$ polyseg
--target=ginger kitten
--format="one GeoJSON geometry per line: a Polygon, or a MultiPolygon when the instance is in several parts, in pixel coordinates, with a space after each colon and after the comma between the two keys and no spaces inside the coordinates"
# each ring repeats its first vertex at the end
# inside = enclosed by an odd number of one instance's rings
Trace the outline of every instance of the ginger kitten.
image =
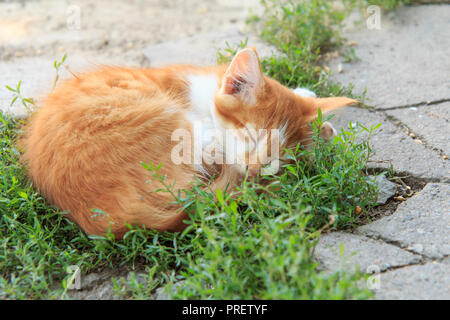
{"type": "MultiPolygon", "coordinates": [[[[205,68],[181,65],[146,69],[133,69],[108,67],[64,81],[52,92],[30,118],[19,141],[23,153],[22,160],[26,165],[29,178],[49,202],[68,212],[68,216],[89,234],[105,234],[108,226],[118,239],[128,230],[125,224],[137,224],[158,230],[181,231],[186,225],[182,222],[188,216],[176,206],[168,193],[152,192],[161,187],[157,182],[146,183],[149,179],[149,173],[140,163],[163,164],[159,173],[167,175],[167,183],[176,182],[176,188],[189,189],[195,175],[213,179],[213,189],[223,188],[229,183],[233,185],[240,183],[248,170],[248,175],[257,175],[265,165],[283,162],[283,148],[293,148],[300,142],[305,145],[311,144],[311,129],[307,124],[316,117],[318,107],[325,111],[357,102],[347,98],[316,98],[314,94],[304,89],[291,90],[272,79],[263,75],[255,49],[248,48],[238,52],[230,64],[205,68]],[[93,208],[103,210],[108,215],[94,216],[93,208]],[[230,149],[230,141],[237,145],[238,151],[230,149]],[[275,145],[267,142],[277,135],[275,145]],[[232,139],[221,139],[228,134],[232,139]]],[[[322,128],[322,135],[327,139],[333,135],[334,129],[328,124],[322,128]]]]}

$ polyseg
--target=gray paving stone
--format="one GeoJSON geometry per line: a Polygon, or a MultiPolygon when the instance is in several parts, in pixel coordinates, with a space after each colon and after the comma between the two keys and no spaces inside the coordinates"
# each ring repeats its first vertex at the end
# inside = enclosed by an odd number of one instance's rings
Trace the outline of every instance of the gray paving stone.
{"type": "Polygon", "coordinates": [[[450,256],[448,256],[441,261],[444,265],[445,264],[450,265],[450,256]]]}
{"type": "MultiPolygon", "coordinates": [[[[52,87],[56,72],[53,66],[55,59],[51,59],[47,57],[39,57],[31,58],[27,57],[6,61],[0,61],[0,110],[11,114],[15,117],[21,118],[28,115],[26,108],[18,101],[11,107],[9,106],[14,94],[6,89],[5,84],[15,88],[20,80],[22,81],[21,86],[21,90],[23,98],[32,98],[38,102],[43,98],[52,87]]],[[[100,63],[105,64],[111,64],[118,61],[110,58],[102,58],[101,56],[96,59],[92,59],[82,56],[71,56],[66,59],[64,65],[72,72],[77,73],[92,70],[99,67],[100,63]]],[[[71,73],[64,67],[61,67],[59,71],[60,76],[60,80],[67,78],[72,77],[71,73]]]]}
{"type": "Polygon", "coordinates": [[[375,299],[393,299],[397,300],[412,299],[431,300],[429,299],[446,300],[450,299],[450,277],[449,266],[442,263],[435,262],[431,262],[423,265],[410,266],[386,272],[381,274],[379,280],[379,289],[375,291],[375,299]]]}
{"type": "Polygon", "coordinates": [[[450,101],[435,105],[425,105],[403,109],[390,110],[386,113],[395,117],[405,124],[417,135],[424,138],[429,145],[439,149],[446,155],[450,155],[450,105],[450,101]]]}
{"type": "Polygon", "coordinates": [[[371,112],[365,109],[352,107],[349,107],[333,111],[335,116],[331,121],[339,133],[340,128],[348,128],[349,121],[355,123],[358,121],[367,127],[381,123],[381,127],[377,129],[376,134],[371,138],[370,143],[375,152],[375,154],[368,165],[371,167],[388,168],[391,162],[395,171],[401,173],[407,173],[420,178],[424,178],[437,179],[443,181],[450,181],[450,164],[449,160],[444,160],[437,152],[427,149],[424,145],[417,142],[401,129],[397,127],[392,123],[380,112],[371,112]]]}
{"type": "Polygon", "coordinates": [[[380,238],[386,241],[395,243],[411,251],[428,257],[434,259],[441,259],[450,254],[450,185],[439,183],[428,183],[421,192],[399,205],[394,214],[385,217],[370,224],[357,228],[356,233],[376,238],[380,238]]]}
{"type": "Polygon", "coordinates": [[[384,271],[392,267],[397,267],[417,263],[421,261],[421,257],[389,244],[362,236],[348,233],[338,232],[333,232],[321,237],[315,249],[315,257],[320,263],[321,269],[332,271],[336,271],[340,269],[355,271],[358,264],[360,271],[370,273],[384,271]],[[341,244],[344,248],[343,254],[341,257],[340,250],[341,244]]]}
{"type": "MultiPolygon", "coordinates": [[[[375,183],[378,187],[378,191],[377,204],[385,204],[391,197],[395,195],[397,189],[397,185],[394,183],[388,180],[385,175],[378,175],[375,179],[375,183]]],[[[373,176],[371,176],[372,178],[373,180],[373,176]]]]}
{"type": "Polygon", "coordinates": [[[227,41],[231,46],[235,45],[248,38],[248,46],[255,46],[260,57],[272,56],[276,52],[275,48],[268,45],[260,40],[255,36],[250,34],[245,34],[235,27],[227,30],[219,30],[201,34],[191,37],[165,42],[147,47],[143,51],[146,57],[149,59],[152,66],[158,66],[181,63],[198,65],[203,66],[207,66],[216,64],[217,53],[219,49],[223,49],[227,47],[227,41]]]}
{"type": "Polygon", "coordinates": [[[169,300],[173,299],[173,295],[184,285],[184,281],[182,280],[175,283],[171,286],[166,285],[158,288],[155,292],[154,296],[154,300],[169,300]]]}
{"type": "Polygon", "coordinates": [[[70,299],[81,300],[118,300],[122,298],[117,295],[116,291],[114,290],[114,286],[111,280],[107,280],[96,285],[91,288],[77,291],[78,290],[69,290],[67,294],[70,299]]]}
{"type": "Polygon", "coordinates": [[[343,57],[330,64],[334,79],[346,84],[350,82],[354,84],[356,93],[362,93],[367,87],[367,97],[371,99],[367,103],[378,108],[385,108],[412,104],[423,102],[450,98],[450,78],[448,74],[450,67],[450,25],[450,5],[427,5],[421,6],[402,7],[392,13],[382,13],[380,30],[375,29],[369,30],[365,21],[357,28],[344,34],[348,40],[356,42],[355,52],[360,61],[349,63],[343,63],[343,57]],[[338,68],[340,62],[344,70],[339,74],[338,68]]]}
{"type": "Polygon", "coordinates": [[[20,80],[22,80],[21,89],[23,96],[27,98],[32,97],[37,99],[41,91],[48,90],[51,86],[54,78],[53,61],[43,58],[27,58],[23,59],[18,59],[12,62],[8,62],[0,61],[0,72],[1,76],[0,85],[0,110],[16,115],[14,116],[22,117],[27,114],[26,108],[17,100],[14,106],[10,107],[10,103],[14,95],[14,94],[6,89],[5,84],[15,88],[20,80]]]}

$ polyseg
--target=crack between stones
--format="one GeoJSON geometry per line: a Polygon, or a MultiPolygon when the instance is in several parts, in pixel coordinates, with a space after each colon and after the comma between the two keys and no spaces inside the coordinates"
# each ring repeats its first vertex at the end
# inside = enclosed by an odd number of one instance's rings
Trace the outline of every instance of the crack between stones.
{"type": "Polygon", "coordinates": [[[441,99],[429,101],[423,101],[418,103],[414,103],[405,105],[390,107],[389,108],[377,109],[375,107],[371,106],[370,107],[376,110],[382,111],[386,111],[402,109],[413,107],[421,108],[420,107],[420,106],[424,106],[433,105],[439,104],[447,102],[450,102],[450,98],[443,98],[445,99],[441,99]]]}
{"type": "Polygon", "coordinates": [[[386,273],[400,269],[407,268],[413,266],[424,265],[427,263],[435,261],[439,261],[439,262],[444,260],[446,256],[440,259],[431,259],[424,255],[407,249],[401,246],[401,244],[397,241],[383,238],[380,235],[372,236],[365,234],[359,234],[359,235],[372,240],[382,243],[392,245],[398,248],[403,251],[405,251],[419,257],[421,259],[417,262],[413,262],[395,266],[390,266],[385,269],[375,274],[382,274],[386,273]]]}
{"type": "Polygon", "coordinates": [[[383,237],[379,234],[373,235],[362,233],[358,233],[359,235],[373,240],[392,245],[402,250],[410,253],[420,257],[420,261],[417,263],[413,263],[402,266],[392,267],[386,269],[385,271],[389,271],[387,270],[392,269],[400,268],[405,266],[418,265],[423,265],[430,262],[440,262],[442,261],[450,255],[446,255],[440,258],[436,258],[434,259],[427,256],[423,254],[415,252],[416,251],[409,250],[403,246],[402,245],[399,241],[388,239],[383,237]]]}
{"type": "MultiPolygon", "coordinates": [[[[441,258],[437,259],[432,259],[422,255],[415,253],[413,253],[420,256],[421,258],[420,262],[407,264],[397,266],[387,267],[386,269],[379,272],[376,274],[381,274],[388,273],[388,272],[406,268],[414,266],[424,265],[428,263],[439,262],[437,263],[441,263],[450,255],[446,255],[441,258]]],[[[409,250],[404,250],[407,251],[409,250]]]]}
{"type": "Polygon", "coordinates": [[[445,2],[441,0],[431,1],[421,0],[417,0],[415,1],[417,2],[407,5],[412,7],[415,6],[419,6],[436,5],[449,5],[449,2],[445,2]]]}
{"type": "MultiPolygon", "coordinates": [[[[369,112],[376,113],[376,112],[380,113],[384,116],[386,120],[390,122],[396,127],[403,130],[407,131],[407,135],[414,140],[420,140],[422,145],[427,149],[433,152],[438,154],[442,158],[447,156],[442,149],[433,146],[428,143],[425,137],[421,135],[414,132],[410,127],[394,116],[386,113],[385,111],[393,110],[398,109],[405,108],[418,105],[413,104],[410,105],[385,109],[376,109],[372,106],[366,105],[365,104],[363,108],[367,109],[369,112]],[[410,136],[412,133],[414,137],[410,136]]],[[[450,99],[445,99],[443,100],[438,100],[428,103],[428,105],[437,104],[450,101],[450,99]]]]}
{"type": "MultiPolygon", "coordinates": [[[[426,184],[431,183],[443,183],[448,184],[450,183],[450,179],[446,178],[432,177],[418,177],[414,175],[414,173],[407,171],[397,171],[393,170],[392,173],[393,177],[404,179],[414,179],[414,180],[422,182],[426,184]]],[[[382,167],[371,167],[366,169],[371,173],[374,174],[379,174],[387,171],[387,169],[382,167]]],[[[370,161],[369,159],[369,162],[374,163],[382,163],[387,161],[370,161]]],[[[420,190],[420,192],[423,188],[423,186],[420,190]]]]}
{"type": "Polygon", "coordinates": [[[401,128],[407,131],[408,136],[413,133],[414,137],[410,137],[415,140],[419,139],[422,143],[420,144],[424,145],[424,147],[433,152],[438,153],[441,158],[445,156],[444,151],[441,149],[433,146],[428,143],[425,137],[419,134],[414,133],[413,130],[399,119],[394,116],[388,114],[384,112],[383,113],[387,120],[388,120],[399,128],[401,128]]]}
{"type": "Polygon", "coordinates": [[[424,106],[435,105],[447,102],[450,102],[450,98],[445,98],[441,99],[424,101],[397,106],[390,107],[386,108],[377,108],[374,106],[367,104],[363,102],[363,106],[355,106],[358,107],[367,109],[371,111],[388,111],[408,108],[415,107],[419,108],[424,106]]]}
{"type": "Polygon", "coordinates": [[[420,261],[422,262],[416,263],[406,264],[398,266],[394,266],[386,268],[386,269],[381,271],[378,273],[376,274],[382,274],[387,273],[391,271],[395,271],[395,270],[407,268],[413,266],[424,265],[426,262],[422,260],[420,261]]]}

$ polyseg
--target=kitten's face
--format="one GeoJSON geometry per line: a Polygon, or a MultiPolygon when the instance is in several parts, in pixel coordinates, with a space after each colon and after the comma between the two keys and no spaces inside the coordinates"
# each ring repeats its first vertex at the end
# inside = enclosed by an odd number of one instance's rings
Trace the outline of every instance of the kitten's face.
{"type": "MultiPolygon", "coordinates": [[[[231,130],[234,134],[236,143],[241,145],[237,156],[241,161],[235,166],[243,175],[248,168],[249,175],[257,175],[265,165],[271,164],[267,170],[276,173],[280,164],[284,159],[284,149],[294,148],[300,141],[306,148],[312,144],[312,132],[308,123],[315,118],[319,107],[324,111],[357,102],[347,98],[328,98],[324,99],[300,96],[271,78],[265,77],[262,73],[259,60],[255,50],[248,48],[237,53],[224,75],[222,79],[221,87],[215,97],[215,116],[223,128],[231,130]]],[[[322,130],[322,136],[327,139],[333,136],[334,131],[331,126],[325,125],[322,130]]]]}

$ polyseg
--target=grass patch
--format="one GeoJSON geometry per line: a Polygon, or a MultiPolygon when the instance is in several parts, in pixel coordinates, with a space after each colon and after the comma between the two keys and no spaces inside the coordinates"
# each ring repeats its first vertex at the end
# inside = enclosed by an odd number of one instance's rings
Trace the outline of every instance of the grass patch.
{"type": "MultiPolygon", "coordinates": [[[[227,190],[213,194],[199,182],[193,189],[175,194],[174,200],[191,213],[191,227],[181,234],[160,233],[135,227],[131,228],[122,241],[114,241],[113,235],[89,237],[66,218],[64,213],[46,203],[25,178],[14,143],[21,123],[0,113],[0,298],[16,299],[21,298],[44,299],[67,298],[67,287],[71,278],[66,268],[73,265],[79,266],[84,274],[103,266],[116,267],[125,265],[146,266],[144,281],[138,281],[137,275],[132,274],[129,280],[115,279],[114,283],[117,294],[138,299],[146,299],[161,285],[183,282],[173,293],[173,298],[244,299],[354,299],[370,297],[370,292],[356,286],[362,275],[339,272],[326,275],[317,271],[317,264],[310,255],[322,228],[349,229],[360,223],[368,209],[373,205],[376,194],[375,186],[366,176],[365,168],[372,151],[367,138],[361,139],[363,133],[370,136],[377,127],[367,128],[358,124],[341,133],[330,143],[321,140],[317,133],[320,126],[326,119],[319,118],[314,124],[316,144],[311,153],[298,148],[290,153],[292,163],[283,168],[281,176],[264,176],[269,184],[261,184],[256,181],[245,181],[238,189],[238,195],[232,198],[227,190]],[[313,156],[315,161],[303,161],[313,156]]],[[[264,18],[252,17],[249,22],[257,25],[263,38],[278,48],[284,55],[264,59],[262,63],[264,72],[289,87],[307,87],[324,96],[350,94],[351,89],[329,82],[327,72],[319,65],[323,53],[339,45],[342,40],[339,35],[340,24],[356,1],[343,1],[349,6],[338,10],[325,0],[317,0],[312,2],[265,1],[266,11],[264,18]]],[[[171,191],[159,174],[157,165],[147,164],[149,178],[162,185],[163,191],[171,191]]],[[[219,53],[219,60],[225,60],[237,49],[230,47],[219,53]]],[[[16,91],[17,100],[29,105],[32,101],[20,96],[20,85],[10,91],[16,91]]],[[[61,65],[55,62],[56,72],[61,65]]]]}

